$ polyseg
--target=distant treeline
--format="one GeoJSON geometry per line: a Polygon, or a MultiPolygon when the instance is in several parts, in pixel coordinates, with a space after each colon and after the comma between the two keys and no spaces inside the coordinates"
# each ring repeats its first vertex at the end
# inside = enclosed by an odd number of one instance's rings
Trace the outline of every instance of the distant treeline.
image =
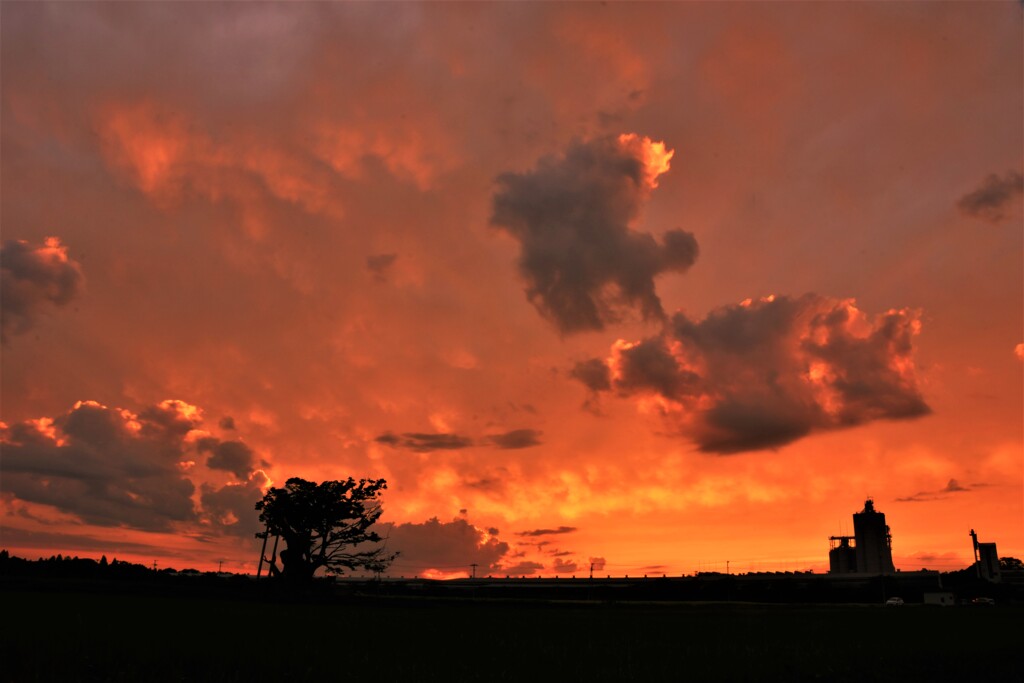
{"type": "Polygon", "coordinates": [[[113,559],[108,561],[105,555],[99,560],[59,554],[35,560],[30,560],[11,555],[5,549],[0,551],[0,576],[9,577],[63,578],[74,579],[104,579],[130,581],[150,580],[163,576],[218,576],[217,572],[201,572],[195,569],[176,570],[171,568],[156,569],[140,564],[113,559]]]}

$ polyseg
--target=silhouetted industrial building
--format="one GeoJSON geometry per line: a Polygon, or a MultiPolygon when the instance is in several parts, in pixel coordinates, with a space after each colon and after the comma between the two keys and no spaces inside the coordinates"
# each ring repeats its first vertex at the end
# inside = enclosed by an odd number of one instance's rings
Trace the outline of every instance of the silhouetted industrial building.
{"type": "Polygon", "coordinates": [[[975,530],[971,529],[970,534],[973,543],[975,563],[979,577],[990,581],[999,582],[1001,579],[1001,570],[996,543],[979,543],[977,537],[975,530]]]}
{"type": "Polygon", "coordinates": [[[885,515],[875,510],[873,501],[869,498],[865,501],[864,510],[853,515],[854,523],[854,536],[831,536],[829,558],[831,574],[847,574],[851,573],[870,574],[889,574],[895,572],[891,551],[891,532],[885,521],[885,515]]]}

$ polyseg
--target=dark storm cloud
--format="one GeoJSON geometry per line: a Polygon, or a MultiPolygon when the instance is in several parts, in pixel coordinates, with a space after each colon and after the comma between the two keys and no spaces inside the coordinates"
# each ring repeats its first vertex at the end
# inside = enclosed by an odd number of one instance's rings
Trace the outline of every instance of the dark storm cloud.
{"type": "Polygon", "coordinates": [[[493,445],[501,449],[521,449],[536,446],[541,444],[540,437],[542,432],[531,429],[519,429],[499,434],[486,436],[486,440],[493,445]]]}
{"type": "Polygon", "coordinates": [[[211,437],[201,439],[198,443],[199,453],[210,453],[206,463],[209,468],[230,472],[240,480],[245,481],[256,468],[256,455],[246,444],[240,441],[220,441],[211,437]]]}
{"type": "Polygon", "coordinates": [[[7,343],[11,335],[23,333],[31,329],[39,315],[48,309],[67,305],[81,292],[84,280],[79,264],[68,258],[66,249],[57,238],[50,237],[41,245],[33,245],[21,240],[6,240],[0,247],[0,341],[7,343]]]}
{"type": "MultiPolygon", "coordinates": [[[[702,321],[693,321],[681,312],[673,317],[661,335],[633,343],[618,341],[607,364],[610,389],[624,396],[657,396],[662,400],[658,407],[680,433],[694,440],[702,452],[727,453],[780,447],[815,431],[847,427],[875,420],[914,418],[930,412],[918,389],[913,362],[913,339],[919,328],[916,312],[891,310],[872,319],[858,310],[852,300],[836,300],[809,294],[799,298],[773,297],[715,309],[702,321]]],[[[586,375],[575,374],[593,392],[595,383],[585,381],[597,371],[593,369],[586,375]]]]}
{"type": "Polygon", "coordinates": [[[382,282],[387,279],[387,275],[397,258],[397,254],[391,253],[378,254],[367,257],[366,262],[367,268],[375,279],[382,282]]]}
{"type": "Polygon", "coordinates": [[[0,443],[3,449],[1,490],[23,501],[51,506],[99,526],[127,527],[151,531],[170,531],[188,523],[205,522],[228,534],[247,536],[255,530],[255,505],[268,481],[262,471],[254,471],[257,456],[242,441],[221,441],[213,437],[195,438],[202,425],[201,410],[182,401],[167,400],[134,413],[89,401],[79,402],[63,415],[18,423],[0,428],[0,443]],[[241,482],[220,487],[204,483],[200,490],[201,510],[197,510],[192,499],[196,489],[188,474],[205,455],[209,471],[231,471],[241,482]]]}
{"type": "Polygon", "coordinates": [[[530,537],[535,537],[549,535],[562,534],[571,533],[577,531],[577,527],[565,526],[560,526],[556,528],[542,528],[524,531],[515,533],[519,536],[530,537]]]}
{"type": "Polygon", "coordinates": [[[222,429],[234,431],[236,428],[235,422],[232,416],[224,416],[219,422],[219,425],[222,429]]]}
{"type": "Polygon", "coordinates": [[[553,322],[562,333],[601,329],[621,319],[624,308],[638,308],[644,319],[661,319],[665,316],[653,282],[661,272],[684,272],[695,262],[699,248],[693,235],[681,230],[669,230],[659,243],[654,237],[631,229],[660,172],[667,169],[667,156],[664,167],[653,171],[648,157],[656,145],[633,135],[573,142],[562,157],[543,157],[530,172],[500,174],[493,200],[492,223],[505,229],[520,243],[519,269],[527,283],[526,295],[540,313],[553,322]]]}
{"type": "Polygon", "coordinates": [[[1005,217],[1004,212],[1007,206],[1015,197],[1024,193],[1024,176],[1016,171],[1008,171],[1001,177],[995,174],[991,174],[985,178],[980,187],[964,196],[959,201],[957,205],[963,213],[997,223],[1005,217]]]}
{"type": "Polygon", "coordinates": [[[180,464],[187,449],[179,424],[198,425],[198,419],[183,412],[184,404],[165,402],[137,415],[93,402],[79,402],[68,412],[56,418],[27,421],[4,428],[0,435],[3,446],[3,468],[2,489],[26,501],[48,505],[77,516],[89,523],[104,526],[125,526],[148,530],[169,530],[174,523],[195,521],[196,515],[191,497],[195,489],[191,481],[183,477],[180,464]]]}
{"type": "Polygon", "coordinates": [[[236,484],[228,484],[218,488],[210,485],[201,486],[201,502],[205,518],[226,533],[245,538],[252,538],[255,533],[262,531],[255,505],[263,496],[263,489],[269,483],[262,471],[252,472],[248,479],[236,484]]]}
{"type": "Polygon", "coordinates": [[[392,568],[392,573],[418,573],[431,569],[445,571],[470,570],[470,565],[474,563],[490,572],[497,569],[501,560],[509,550],[509,545],[498,539],[496,535],[477,528],[466,520],[458,518],[444,524],[435,517],[422,523],[384,524],[377,533],[386,538],[388,551],[401,553],[392,568]]]}
{"type": "Polygon", "coordinates": [[[397,448],[401,448],[423,453],[441,450],[456,450],[474,446],[472,438],[451,433],[404,433],[398,436],[389,431],[375,438],[375,441],[397,448]]]}

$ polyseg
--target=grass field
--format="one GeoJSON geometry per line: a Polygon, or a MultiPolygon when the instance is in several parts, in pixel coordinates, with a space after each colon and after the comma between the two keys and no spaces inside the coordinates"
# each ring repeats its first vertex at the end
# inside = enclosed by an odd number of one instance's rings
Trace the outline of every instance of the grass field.
{"type": "Polygon", "coordinates": [[[959,608],[705,604],[562,604],[411,600],[352,601],[348,603],[312,604],[67,592],[18,591],[1,592],[4,616],[0,641],[0,670],[4,681],[511,681],[858,680],[1024,680],[1024,658],[1020,648],[1024,611],[1021,607],[959,608]]]}

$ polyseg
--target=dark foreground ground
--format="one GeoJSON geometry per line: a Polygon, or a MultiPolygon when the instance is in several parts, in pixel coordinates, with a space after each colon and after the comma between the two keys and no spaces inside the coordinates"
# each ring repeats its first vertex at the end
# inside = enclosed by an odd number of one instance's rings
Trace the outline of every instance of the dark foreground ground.
{"type": "Polygon", "coordinates": [[[730,603],[679,604],[563,603],[399,598],[368,598],[321,604],[202,597],[114,594],[72,590],[8,589],[0,592],[4,617],[0,622],[0,677],[5,681],[560,681],[690,681],[729,680],[918,681],[1024,681],[1024,654],[1020,647],[1024,609],[1018,606],[976,607],[922,607],[758,605],[730,603]]]}

